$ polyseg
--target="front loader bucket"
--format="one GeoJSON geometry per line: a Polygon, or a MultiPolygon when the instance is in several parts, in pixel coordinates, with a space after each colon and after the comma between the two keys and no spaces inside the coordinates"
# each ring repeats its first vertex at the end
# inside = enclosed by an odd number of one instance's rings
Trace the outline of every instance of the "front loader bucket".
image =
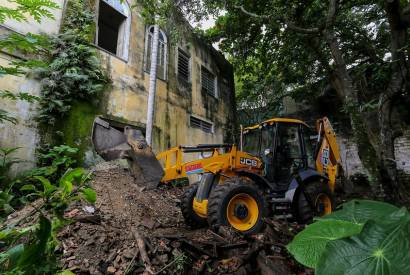
{"type": "Polygon", "coordinates": [[[163,168],[156,158],[150,147],[146,142],[145,138],[140,130],[135,129],[128,126],[125,127],[123,132],[111,126],[108,122],[97,117],[94,122],[92,134],[92,142],[95,150],[103,159],[108,161],[123,158],[128,160],[131,172],[138,182],[150,189],[157,187],[164,174],[163,168]]]}

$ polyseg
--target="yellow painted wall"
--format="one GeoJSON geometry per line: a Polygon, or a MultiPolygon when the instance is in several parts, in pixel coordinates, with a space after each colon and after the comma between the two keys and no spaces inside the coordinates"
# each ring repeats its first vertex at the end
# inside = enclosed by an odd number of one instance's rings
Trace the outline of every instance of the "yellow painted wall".
{"type": "MultiPolygon", "coordinates": [[[[231,100],[232,94],[222,95],[223,91],[219,91],[220,95],[216,99],[205,96],[201,93],[200,74],[200,69],[203,65],[210,69],[222,79],[221,75],[217,74],[224,69],[219,68],[212,56],[216,54],[212,49],[193,38],[191,33],[180,38],[178,42],[170,42],[168,37],[168,76],[166,81],[158,79],[155,110],[155,125],[160,133],[154,131],[154,151],[158,152],[180,144],[191,145],[202,143],[222,143],[226,134],[224,128],[230,128],[233,118],[234,104],[231,100]],[[181,47],[191,55],[191,69],[192,91],[187,94],[180,91],[176,74],[176,57],[177,47],[181,47]],[[189,127],[189,121],[190,113],[214,123],[214,133],[206,133],[200,129],[189,127]],[[209,111],[214,108],[216,112],[209,111]]],[[[143,19],[134,8],[132,15],[129,56],[129,60],[123,60],[103,50],[100,51],[104,65],[108,70],[114,83],[107,100],[107,113],[111,116],[125,119],[134,122],[145,124],[146,120],[147,101],[149,86],[149,73],[144,71],[145,32],[146,28],[143,19]]],[[[228,75],[231,85],[229,93],[233,93],[233,74],[228,75]]],[[[224,64],[229,67],[228,63],[224,64]]]]}
{"type": "MultiPolygon", "coordinates": [[[[222,143],[228,135],[226,130],[231,127],[234,120],[233,81],[232,68],[217,52],[201,42],[190,33],[190,26],[182,25],[183,35],[178,42],[170,40],[168,35],[168,76],[166,81],[158,80],[157,85],[156,110],[153,141],[153,150],[158,152],[180,144],[191,145],[202,143],[222,143]],[[231,85],[229,91],[221,92],[216,99],[201,92],[200,77],[200,66],[205,66],[216,74],[221,82],[224,77],[231,85]],[[181,47],[191,55],[191,67],[192,83],[191,92],[184,89],[178,84],[176,72],[176,57],[177,47],[181,47]],[[189,126],[190,113],[214,123],[214,133],[206,133],[201,130],[189,126]]],[[[131,17],[130,41],[128,59],[124,60],[97,47],[99,51],[102,63],[107,70],[113,83],[102,99],[102,107],[99,113],[112,119],[144,127],[146,120],[149,74],[144,69],[145,33],[146,28],[143,18],[134,7],[131,17]]],[[[39,133],[34,119],[36,106],[26,102],[1,100],[0,107],[10,111],[18,117],[19,123],[13,126],[8,123],[0,125],[0,147],[24,146],[18,156],[33,163],[35,159],[34,153],[39,140],[39,133]]],[[[13,77],[9,76],[0,78],[0,89],[6,89],[16,92],[30,92],[38,96],[41,87],[39,82],[25,77],[13,77]]],[[[56,15],[57,22],[52,27],[48,21],[41,24],[30,22],[22,27],[19,23],[8,22],[7,28],[0,27],[0,34],[12,30],[19,32],[48,29],[50,33],[54,33],[59,28],[62,15],[60,10],[56,15]]],[[[4,65],[13,58],[9,55],[0,53],[0,65],[4,65]]],[[[62,0],[58,2],[63,4],[62,0]]]]}

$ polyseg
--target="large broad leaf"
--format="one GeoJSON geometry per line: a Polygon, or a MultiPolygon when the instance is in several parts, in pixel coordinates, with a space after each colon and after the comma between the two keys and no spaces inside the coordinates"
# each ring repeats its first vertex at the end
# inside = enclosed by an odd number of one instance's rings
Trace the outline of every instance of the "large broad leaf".
{"type": "Polygon", "coordinates": [[[361,232],[363,225],[347,221],[331,220],[320,220],[310,225],[300,233],[296,235],[292,242],[287,247],[287,248],[291,254],[295,257],[297,261],[311,268],[315,268],[320,257],[325,249],[326,246],[329,241],[335,240],[357,234],[361,232]]]}
{"type": "Polygon", "coordinates": [[[326,275],[330,274],[334,275],[343,274],[357,275],[368,274],[401,275],[406,275],[410,274],[410,219],[407,214],[403,216],[400,220],[387,226],[377,224],[373,221],[369,221],[364,227],[362,231],[359,235],[333,241],[327,244],[326,251],[319,260],[316,271],[316,275],[326,275]]]}
{"type": "Polygon", "coordinates": [[[400,209],[392,205],[384,202],[365,200],[352,200],[342,205],[342,209],[334,212],[329,215],[325,216],[323,219],[327,220],[331,219],[338,220],[343,220],[352,222],[357,223],[364,223],[369,220],[379,221],[383,221],[386,217],[400,209]]]}

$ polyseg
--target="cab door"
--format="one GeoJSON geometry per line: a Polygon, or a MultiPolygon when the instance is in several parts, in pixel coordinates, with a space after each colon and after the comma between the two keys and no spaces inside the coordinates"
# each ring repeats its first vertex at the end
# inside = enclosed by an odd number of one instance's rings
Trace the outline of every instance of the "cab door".
{"type": "Polygon", "coordinates": [[[264,166],[264,176],[268,181],[273,182],[274,180],[273,168],[274,160],[274,153],[273,155],[274,149],[274,129],[275,129],[274,125],[264,125],[261,130],[260,148],[259,157],[263,160],[264,166]]]}
{"type": "Polygon", "coordinates": [[[306,159],[303,144],[300,124],[290,123],[277,123],[275,131],[275,146],[274,151],[273,174],[273,181],[284,185],[285,186],[289,183],[294,174],[301,169],[306,167],[306,159]]]}

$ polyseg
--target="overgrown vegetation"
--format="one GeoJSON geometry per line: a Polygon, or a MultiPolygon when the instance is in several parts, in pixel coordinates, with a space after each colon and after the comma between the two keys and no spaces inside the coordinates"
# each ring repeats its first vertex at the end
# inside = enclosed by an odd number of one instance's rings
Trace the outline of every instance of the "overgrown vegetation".
{"type": "Polygon", "coordinates": [[[85,200],[89,203],[95,203],[96,195],[93,189],[89,187],[87,183],[91,175],[81,168],[71,168],[76,166],[75,155],[79,150],[65,145],[61,145],[52,148],[39,154],[38,159],[41,166],[30,170],[15,178],[9,176],[12,165],[22,161],[12,155],[20,148],[0,149],[0,220],[3,224],[0,228],[0,242],[2,246],[0,250],[0,273],[5,274],[35,274],[54,273],[60,269],[57,263],[55,251],[59,244],[56,236],[60,229],[70,222],[64,216],[64,212],[73,201],[85,200]],[[8,215],[30,202],[33,210],[16,220],[11,222],[4,220],[8,215]],[[21,226],[28,221],[27,225],[21,226]]]}
{"type": "Polygon", "coordinates": [[[0,239],[5,247],[0,255],[0,272],[8,274],[34,274],[55,273],[59,268],[56,262],[55,250],[59,243],[56,237],[58,232],[63,226],[69,222],[63,215],[65,210],[71,202],[78,200],[83,199],[90,203],[94,203],[96,198],[95,192],[86,185],[90,177],[81,167],[76,169],[70,169],[56,182],[51,182],[44,177],[40,176],[34,177],[42,184],[41,189],[32,184],[22,186],[21,190],[30,192],[26,197],[32,197],[40,199],[40,203],[36,205],[33,204],[34,210],[18,221],[1,228],[0,235],[0,239]],[[19,227],[19,222],[36,214],[38,221],[27,227],[19,227]]]}
{"type": "MultiPolygon", "coordinates": [[[[78,149],[62,145],[41,150],[38,154],[38,167],[23,173],[19,172],[17,177],[10,177],[10,170],[14,164],[23,162],[14,155],[20,148],[0,148],[0,220],[3,224],[0,228],[0,273],[5,274],[35,274],[54,273],[59,270],[56,260],[55,251],[59,244],[56,238],[57,232],[70,221],[64,218],[64,212],[71,202],[81,200],[94,204],[97,194],[87,185],[90,175],[81,168],[75,168],[78,149]],[[6,216],[31,201],[32,211],[17,221],[5,221],[6,216]]],[[[89,42],[93,34],[93,15],[82,1],[70,1],[66,23],[61,34],[51,37],[29,33],[24,35],[14,33],[1,37],[0,50],[18,55],[22,58],[0,67],[0,77],[8,75],[19,76],[25,75],[29,70],[35,69],[43,79],[43,90],[39,98],[24,92],[0,91],[0,98],[10,100],[39,101],[40,109],[39,120],[52,124],[69,110],[73,100],[80,99],[90,100],[90,97],[102,91],[109,80],[102,70],[96,54],[89,42]]],[[[4,23],[7,18],[25,22],[27,16],[32,16],[38,23],[44,18],[53,18],[52,9],[60,8],[55,2],[44,0],[17,1],[14,8],[0,7],[0,23],[4,23]]],[[[17,118],[6,110],[0,109],[0,123],[17,124],[17,118]]]]}
{"type": "Polygon", "coordinates": [[[296,236],[287,247],[291,254],[302,264],[315,269],[315,274],[345,274],[348,270],[348,274],[409,274],[410,251],[410,214],[404,207],[400,209],[387,203],[363,200],[353,200],[342,205],[342,209],[331,214],[310,225],[296,236]]]}
{"type": "Polygon", "coordinates": [[[80,0],[70,0],[68,4],[61,33],[51,38],[51,47],[48,58],[48,66],[38,70],[42,83],[42,87],[39,112],[39,118],[41,122],[47,125],[54,125],[57,120],[61,118],[70,111],[72,104],[77,100],[95,101],[97,95],[101,94],[110,80],[102,68],[95,49],[90,43],[95,31],[94,15],[88,6],[88,2],[80,0]]]}

